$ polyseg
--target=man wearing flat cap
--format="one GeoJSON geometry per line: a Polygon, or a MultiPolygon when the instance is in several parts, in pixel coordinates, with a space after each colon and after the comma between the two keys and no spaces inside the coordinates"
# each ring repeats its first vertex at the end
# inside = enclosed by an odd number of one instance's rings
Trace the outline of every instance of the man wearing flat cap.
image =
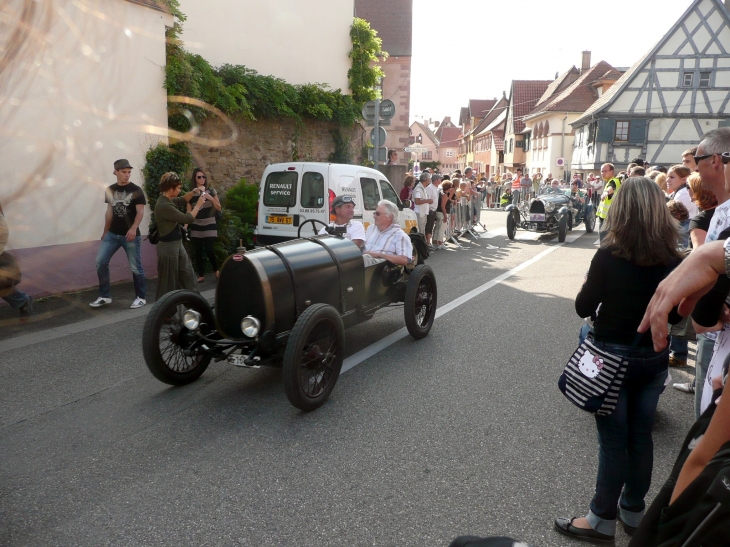
{"type": "MultiPolygon", "coordinates": [[[[365,238],[365,232],[363,224],[359,221],[353,219],[355,207],[355,201],[351,196],[347,195],[336,196],[332,203],[331,213],[335,215],[335,220],[329,224],[329,228],[346,228],[346,232],[345,237],[355,243],[358,247],[362,248],[365,238]]],[[[322,228],[319,233],[322,235],[328,233],[326,229],[322,228]]]]}
{"type": "Polygon", "coordinates": [[[141,261],[141,237],[139,226],[143,218],[146,201],[142,188],[130,182],[132,167],[127,159],[121,159],[114,162],[114,174],[118,181],[107,188],[105,194],[106,210],[104,228],[101,238],[102,242],[97,255],[96,266],[99,282],[99,297],[89,305],[96,308],[108,305],[112,302],[110,283],[109,261],[119,248],[125,249],[129,265],[132,272],[136,297],[129,308],[135,309],[146,305],[146,280],[141,261]]]}

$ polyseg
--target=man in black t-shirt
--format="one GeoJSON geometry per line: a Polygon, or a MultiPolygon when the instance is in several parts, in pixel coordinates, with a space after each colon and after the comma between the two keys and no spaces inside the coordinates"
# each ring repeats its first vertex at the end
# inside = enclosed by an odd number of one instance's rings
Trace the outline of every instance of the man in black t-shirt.
{"type": "Polygon", "coordinates": [[[119,159],[114,164],[114,173],[118,181],[106,189],[105,198],[107,205],[104,228],[96,262],[96,267],[99,280],[99,297],[89,305],[93,307],[100,307],[111,303],[109,263],[112,257],[119,248],[123,247],[126,252],[129,265],[132,271],[136,297],[130,308],[135,309],[146,305],[146,282],[141,260],[141,238],[139,226],[143,218],[146,199],[141,188],[130,181],[132,167],[126,159],[119,159]]]}

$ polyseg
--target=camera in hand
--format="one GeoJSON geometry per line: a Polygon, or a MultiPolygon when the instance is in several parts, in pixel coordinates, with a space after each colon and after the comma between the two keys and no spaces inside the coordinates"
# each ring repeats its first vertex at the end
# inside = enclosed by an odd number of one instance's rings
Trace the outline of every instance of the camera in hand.
{"type": "Polygon", "coordinates": [[[326,230],[328,234],[333,235],[339,237],[344,237],[347,232],[347,226],[328,226],[324,229],[326,230]]]}

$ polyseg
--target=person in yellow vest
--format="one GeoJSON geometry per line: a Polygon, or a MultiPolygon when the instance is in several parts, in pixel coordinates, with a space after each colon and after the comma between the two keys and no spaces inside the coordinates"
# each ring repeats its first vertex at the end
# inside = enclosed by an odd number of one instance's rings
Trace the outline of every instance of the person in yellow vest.
{"type": "Polygon", "coordinates": [[[604,233],[602,229],[603,223],[607,216],[613,198],[620,187],[621,183],[620,179],[615,176],[615,166],[610,163],[606,163],[601,166],[601,175],[605,183],[604,189],[596,215],[599,220],[599,245],[603,239],[604,233]]]}

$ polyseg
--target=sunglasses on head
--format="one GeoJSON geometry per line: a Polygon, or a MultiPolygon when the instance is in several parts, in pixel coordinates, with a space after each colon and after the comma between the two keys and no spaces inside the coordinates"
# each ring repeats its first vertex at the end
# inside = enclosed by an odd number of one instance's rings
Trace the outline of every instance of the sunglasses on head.
{"type": "Polygon", "coordinates": [[[723,164],[727,164],[730,163],[730,152],[726,152],[721,154],[721,159],[723,164]]]}
{"type": "Polygon", "coordinates": [[[346,195],[340,197],[340,201],[344,203],[354,203],[354,199],[352,196],[346,195]]]}

